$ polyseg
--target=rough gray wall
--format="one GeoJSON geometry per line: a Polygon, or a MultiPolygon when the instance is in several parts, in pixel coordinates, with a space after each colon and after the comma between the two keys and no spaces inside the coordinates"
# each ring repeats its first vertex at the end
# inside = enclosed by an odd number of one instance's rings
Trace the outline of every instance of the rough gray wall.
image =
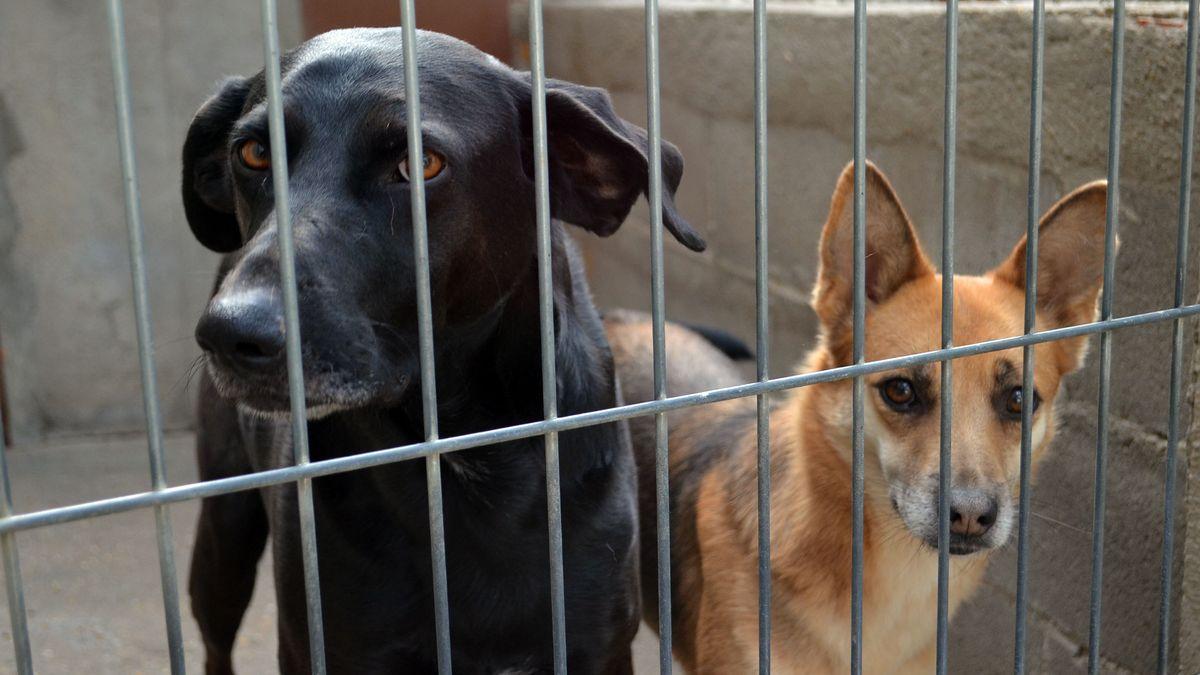
{"type": "MultiPolygon", "coordinates": [[[[0,341],[6,350],[6,383],[12,409],[12,429],[19,442],[42,434],[134,430],[143,423],[108,42],[105,3],[32,0],[7,0],[0,4],[0,341]]],[[[167,426],[189,425],[192,413],[186,375],[198,352],[190,335],[212,279],[216,258],[192,240],[182,214],[179,195],[179,150],[192,115],[223,75],[256,71],[262,64],[259,5],[242,1],[130,0],[125,7],[135,126],[160,389],[167,426]]],[[[280,12],[284,45],[294,44],[299,36],[298,0],[282,0],[280,12]]]]}
{"type": "MultiPolygon", "coordinates": [[[[752,48],[750,3],[664,2],[661,18],[663,131],[687,157],[679,205],[707,235],[712,248],[701,256],[667,245],[667,304],[670,317],[720,325],[752,341],[754,327],[752,48]]],[[[806,299],[814,276],[816,247],[834,179],[851,154],[852,9],[843,3],[772,5],[769,26],[769,66],[772,374],[785,375],[813,342],[814,318],[806,299]]],[[[1153,672],[1156,651],[1170,325],[1158,325],[1115,334],[1102,654],[1107,671],[1153,672]]],[[[1030,17],[1027,7],[963,2],[960,29],[957,263],[961,272],[982,272],[1002,259],[1024,231],[1028,142],[1030,17]]],[[[1185,34],[1181,4],[1131,5],[1127,37],[1120,225],[1123,244],[1117,266],[1117,315],[1168,307],[1172,298],[1185,34]]],[[[1075,673],[1086,667],[1097,373],[1094,350],[1087,368],[1068,382],[1061,433],[1033,494],[1029,671],[1075,673]]],[[[888,173],[916,222],[932,259],[940,259],[944,4],[873,6],[868,26],[868,154],[888,173]]],[[[1097,5],[1054,4],[1047,20],[1043,208],[1080,183],[1105,175],[1112,20],[1097,5]]],[[[630,120],[645,121],[643,5],[635,0],[554,2],[545,18],[549,75],[612,89],[619,108],[630,120]]],[[[1011,546],[995,557],[985,589],[960,614],[952,627],[952,665],[956,672],[1008,672],[1011,667],[1016,550],[1011,546]]],[[[623,231],[607,242],[583,236],[590,263],[589,276],[600,305],[648,307],[648,237],[643,204],[623,231]]],[[[1174,645],[1200,642],[1196,616],[1199,555],[1195,541],[1186,542],[1192,551],[1185,571],[1182,544],[1174,566],[1192,608],[1174,622],[1174,645]]],[[[1180,673],[1200,670],[1195,647],[1187,648],[1180,673]]],[[[1195,298],[1197,234],[1193,231],[1189,298],[1195,298]]],[[[1181,479],[1180,501],[1191,492],[1181,479]]]]}
{"type": "MultiPolygon", "coordinates": [[[[1182,498],[1187,521],[1185,525],[1187,537],[1182,546],[1183,565],[1181,599],[1179,606],[1180,623],[1179,644],[1179,673],[1200,673],[1200,490],[1195,486],[1200,486],[1200,430],[1193,424],[1188,436],[1186,477],[1188,488],[1182,498]]],[[[1200,359],[1193,359],[1189,379],[1193,387],[1200,381],[1200,359]]],[[[1193,393],[1191,402],[1193,419],[1195,419],[1200,402],[1193,393]]]]}

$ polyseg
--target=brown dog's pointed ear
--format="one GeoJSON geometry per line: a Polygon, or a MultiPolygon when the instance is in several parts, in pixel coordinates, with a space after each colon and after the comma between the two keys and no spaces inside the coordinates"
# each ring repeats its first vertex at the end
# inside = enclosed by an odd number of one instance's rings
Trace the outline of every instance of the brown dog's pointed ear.
{"type": "MultiPolygon", "coordinates": [[[[638,196],[648,192],[649,176],[648,141],[646,131],[618,117],[606,90],[550,79],[547,83],[546,105],[552,215],[560,220],[580,226],[600,236],[610,236],[624,222],[638,196]]],[[[677,211],[673,200],[683,174],[683,158],[676,146],[664,140],[661,145],[662,163],[662,223],[680,243],[694,251],[703,251],[706,245],[703,239],[677,211]]],[[[529,74],[522,74],[525,141],[527,167],[532,167],[531,118],[529,114],[529,74]]]]}
{"type": "Polygon", "coordinates": [[[186,218],[194,235],[200,243],[212,250],[223,253],[235,250],[242,245],[242,236],[234,211],[234,196],[227,155],[229,136],[232,126],[241,114],[250,86],[250,80],[236,76],[223,82],[217,93],[205,102],[197,112],[189,128],[182,154],[183,162],[181,188],[186,218]]]}
{"type": "MultiPolygon", "coordinates": [[[[872,162],[866,162],[866,260],[865,277],[867,300],[872,303],[882,303],[904,284],[916,278],[935,273],[922,250],[911,221],[886,177],[872,162]]],[[[834,191],[829,214],[821,237],[819,269],[812,304],[827,334],[850,327],[853,304],[853,210],[854,168],[852,162],[842,171],[834,191]]]]}
{"type": "MultiPolygon", "coordinates": [[[[1061,199],[1042,216],[1038,226],[1037,309],[1040,318],[1047,323],[1043,328],[1055,328],[1091,322],[1097,318],[1097,303],[1103,282],[1107,187],[1103,179],[1081,186],[1061,199]]],[[[990,273],[993,277],[1023,289],[1025,284],[1027,249],[1026,237],[1022,237],[1010,256],[990,273]]],[[[1062,343],[1070,348],[1063,371],[1073,370],[1081,365],[1086,342],[1081,338],[1062,343]]]]}

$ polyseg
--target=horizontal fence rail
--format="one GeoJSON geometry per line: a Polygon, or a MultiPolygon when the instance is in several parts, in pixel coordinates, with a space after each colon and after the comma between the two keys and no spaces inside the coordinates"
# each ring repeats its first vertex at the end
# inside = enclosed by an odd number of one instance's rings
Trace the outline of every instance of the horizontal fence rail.
{"type": "Polygon", "coordinates": [[[165,504],[294,482],[302,478],[312,478],[379,466],[434,454],[442,454],[542,435],[728,400],[775,392],[897,369],[1099,333],[1194,317],[1200,313],[1200,303],[1179,307],[965,345],[778,378],[560,417],[554,420],[533,422],[480,432],[313,462],[303,466],[293,466],[230,477],[169,487],[157,492],[146,492],[17,514],[0,519],[0,535],[165,504]]]}
{"type": "MultiPolygon", "coordinates": [[[[25,675],[34,671],[16,534],[149,507],[154,511],[171,673],[184,673],[184,652],[169,504],[255,489],[295,484],[311,670],[325,673],[324,622],[320,586],[313,481],[316,478],[422,458],[426,464],[435,630],[438,673],[453,673],[442,486],[441,455],[496,444],[542,437],[544,445],[551,626],[555,675],[568,672],[559,433],[644,416],[653,416],[660,673],[673,669],[668,412],[740,398],[756,397],[758,660],[760,674],[771,672],[770,394],[833,381],[852,381],[850,672],[863,673],[865,376],[912,366],[940,364],[940,446],[938,475],[938,533],[935,673],[947,672],[950,622],[950,487],[952,474],[952,361],[1004,350],[1021,349],[1024,391],[1032,391],[1036,344],[1100,334],[1091,567],[1089,600],[1088,673],[1099,673],[1112,346],[1116,330],[1172,323],[1166,474],[1157,644],[1158,673],[1169,672],[1180,408],[1183,397],[1184,321],[1200,314],[1200,304],[1186,304],[1199,0],[1189,0],[1173,307],[1117,317],[1113,315],[1119,189],[1125,0],[1113,0],[1104,267],[1099,321],[1037,331],[1038,201],[1042,166],[1045,0],[1032,0],[1024,326],[1023,334],[972,344],[954,345],[955,185],[958,86],[958,0],[946,0],[940,349],[881,360],[867,361],[864,334],[867,313],[867,0],[854,0],[852,78],[853,224],[852,364],[775,378],[769,376],[767,1],[753,0],[754,180],[756,376],[754,382],[670,397],[667,391],[659,0],[644,0],[653,400],[565,416],[559,416],[543,0],[530,0],[531,113],[536,223],[543,420],[445,438],[440,436],[423,162],[415,0],[400,0],[424,442],[317,461],[310,461],[290,197],[276,0],[261,0],[265,92],[282,286],[294,464],[220,479],[168,486],[164,463],[154,361],[122,0],[107,0],[119,140],[151,481],[150,491],[22,513],[14,512],[3,434],[0,433],[0,534],[16,671],[25,675]]],[[[1026,671],[1033,396],[1023,397],[1022,405],[1013,666],[1018,675],[1026,671]]]]}

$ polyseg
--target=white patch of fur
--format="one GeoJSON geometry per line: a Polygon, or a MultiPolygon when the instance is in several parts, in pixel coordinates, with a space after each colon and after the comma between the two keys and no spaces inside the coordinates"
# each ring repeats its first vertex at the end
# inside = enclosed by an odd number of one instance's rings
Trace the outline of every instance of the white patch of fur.
{"type": "MultiPolygon", "coordinates": [[[[291,418],[291,410],[259,410],[239,401],[237,405],[239,411],[248,416],[276,422],[288,422],[291,418]]],[[[305,418],[310,421],[315,421],[338,412],[350,410],[350,406],[334,403],[325,403],[305,408],[305,418]]]]}
{"type": "MultiPolygon", "coordinates": [[[[888,486],[889,496],[894,502],[905,527],[917,538],[924,539],[937,536],[938,512],[935,498],[937,489],[936,475],[931,482],[924,477],[917,477],[917,483],[907,483],[892,475],[887,468],[897,462],[896,453],[904,451],[895,447],[890,438],[883,430],[883,426],[874,407],[867,404],[864,408],[864,442],[867,460],[867,493],[872,493],[873,471],[888,486]],[[870,461],[872,457],[878,460],[877,466],[870,461]]],[[[990,548],[998,548],[1006,543],[1012,532],[1017,511],[1014,501],[1006,491],[996,495],[998,502],[997,520],[984,538],[990,548]]],[[[1041,414],[1034,423],[1032,438],[1032,446],[1037,447],[1045,441],[1048,429],[1050,414],[1041,414]]]]}

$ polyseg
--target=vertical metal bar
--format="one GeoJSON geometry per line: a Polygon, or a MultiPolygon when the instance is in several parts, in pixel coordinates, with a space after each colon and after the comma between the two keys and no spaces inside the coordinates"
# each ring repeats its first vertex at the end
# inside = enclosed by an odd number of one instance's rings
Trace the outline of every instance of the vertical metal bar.
{"type": "MultiPolygon", "coordinates": [[[[664,306],[662,187],[660,73],[657,0],[645,0],[646,71],[647,83],[649,180],[648,192],[651,226],[651,261],[653,372],[655,398],[660,401],[666,398],[664,306]]],[[[667,419],[665,413],[655,413],[655,439],[656,511],[658,561],[658,597],[660,644],[660,673],[672,673],[672,619],[671,604],[669,471],[667,419]]]]}
{"type": "MultiPolygon", "coordinates": [[[[3,556],[10,625],[18,675],[32,675],[33,669],[23,583],[15,534],[8,532],[0,536],[0,546],[3,556]]],[[[4,420],[0,417],[0,521],[13,515],[13,503],[7,467],[7,449],[4,442],[4,420]]]]}
{"type": "MultiPolygon", "coordinates": [[[[1176,480],[1179,433],[1179,415],[1183,377],[1184,341],[1184,322],[1176,319],[1173,323],[1171,372],[1168,419],[1168,439],[1164,499],[1164,526],[1160,584],[1159,630],[1157,671],[1161,675],[1167,675],[1169,665],[1172,579],[1174,555],[1176,480]]],[[[1198,0],[1189,0],[1188,28],[1182,132],[1179,207],[1175,272],[1175,307],[1183,306],[1186,291],[1190,197],[1193,160],[1197,46],[1198,0]]]]}
{"type": "MultiPolygon", "coordinates": [[[[295,268],[292,220],[290,210],[288,156],[286,145],[280,71],[280,52],[276,0],[261,0],[264,56],[264,69],[267,99],[272,172],[286,338],[286,351],[293,447],[296,465],[309,464],[309,453],[298,303],[295,268]]],[[[297,492],[311,668],[315,674],[324,675],[326,668],[315,522],[311,479],[303,478],[298,481],[297,492]]]]}
{"type": "MultiPolygon", "coordinates": [[[[147,428],[149,460],[152,488],[157,491],[167,487],[163,455],[161,414],[159,409],[151,323],[145,264],[144,239],[132,128],[131,98],[122,2],[117,0],[107,2],[111,56],[114,78],[114,88],[124,200],[129,240],[132,282],[144,408],[147,428]]],[[[177,675],[185,671],[177,574],[169,509],[165,504],[154,507],[161,584],[171,672],[177,675]]]]}
{"type": "MultiPolygon", "coordinates": [[[[1044,53],[1044,29],[1045,13],[1044,0],[1034,0],[1032,27],[1031,88],[1025,267],[1024,332],[1027,336],[1036,329],[1036,311],[1039,231],[1038,202],[1040,187],[1044,53]]],[[[1014,670],[1017,675],[1025,673],[1025,651],[1028,587],[1029,528],[1028,523],[1030,509],[1033,396],[1024,395],[1022,399],[1022,419],[1018,524],[1018,550],[1014,648],[1014,670]]],[[[1031,344],[1023,347],[1022,392],[1033,392],[1034,349],[1031,344]]]]}
{"type": "MultiPolygon", "coordinates": [[[[423,416],[426,438],[430,441],[438,439],[438,421],[426,211],[423,166],[424,158],[419,90],[415,9],[413,0],[401,0],[401,14],[404,60],[411,212],[417,292],[418,332],[423,416]]],[[[452,668],[445,538],[443,516],[440,454],[426,457],[426,464],[432,570],[434,590],[435,626],[439,675],[450,675],[452,668]]]]}
{"type": "MultiPolygon", "coordinates": [[[[543,11],[542,0],[531,0],[529,6],[534,158],[539,272],[539,297],[543,407],[545,420],[557,419],[557,387],[552,269],[552,249],[548,173],[547,135],[543,11]]],[[[556,674],[567,673],[565,623],[565,604],[558,434],[550,431],[545,438],[545,450],[554,668],[556,674]]]]}
{"type": "MultiPolygon", "coordinates": [[[[1089,674],[1094,675],[1100,671],[1101,609],[1103,581],[1103,561],[1109,409],[1111,370],[1111,331],[1103,331],[1100,337],[1099,385],[1093,528],[1091,595],[1089,623],[1089,674]]],[[[1103,291],[1101,302],[1101,320],[1111,319],[1113,305],[1115,240],[1119,214],[1119,167],[1124,57],[1125,7],[1124,0],[1114,0],[1112,58],[1112,69],[1110,89],[1110,116],[1107,179],[1108,183],[1106,213],[1103,291]]]]}
{"type": "MultiPolygon", "coordinates": [[[[853,213],[853,360],[856,365],[864,362],[866,243],[866,83],[866,0],[854,0],[853,115],[854,120],[853,135],[854,188],[853,213]]],[[[853,380],[852,407],[852,567],[851,596],[851,674],[862,674],[862,636],[865,462],[864,457],[864,379],[857,375],[853,380]]]]}
{"type": "MultiPolygon", "coordinates": [[[[753,12],[754,25],[755,153],[756,335],[756,376],[762,382],[769,380],[768,207],[768,162],[767,147],[768,127],[767,104],[767,83],[766,0],[755,0],[753,12]]],[[[762,675],[769,675],[771,668],[771,568],[770,487],[771,481],[769,397],[761,393],[757,398],[758,541],[759,609],[759,670],[762,675]]]]}
{"type": "MultiPolygon", "coordinates": [[[[942,247],[942,333],[941,348],[947,349],[953,346],[954,288],[954,258],[957,104],[957,71],[958,65],[957,38],[958,0],[947,0],[946,13],[943,198],[942,247]]],[[[949,606],[949,554],[950,520],[949,489],[951,482],[952,404],[952,360],[941,361],[939,482],[938,593],[936,650],[936,672],[940,675],[947,673],[947,661],[949,606]]]]}

